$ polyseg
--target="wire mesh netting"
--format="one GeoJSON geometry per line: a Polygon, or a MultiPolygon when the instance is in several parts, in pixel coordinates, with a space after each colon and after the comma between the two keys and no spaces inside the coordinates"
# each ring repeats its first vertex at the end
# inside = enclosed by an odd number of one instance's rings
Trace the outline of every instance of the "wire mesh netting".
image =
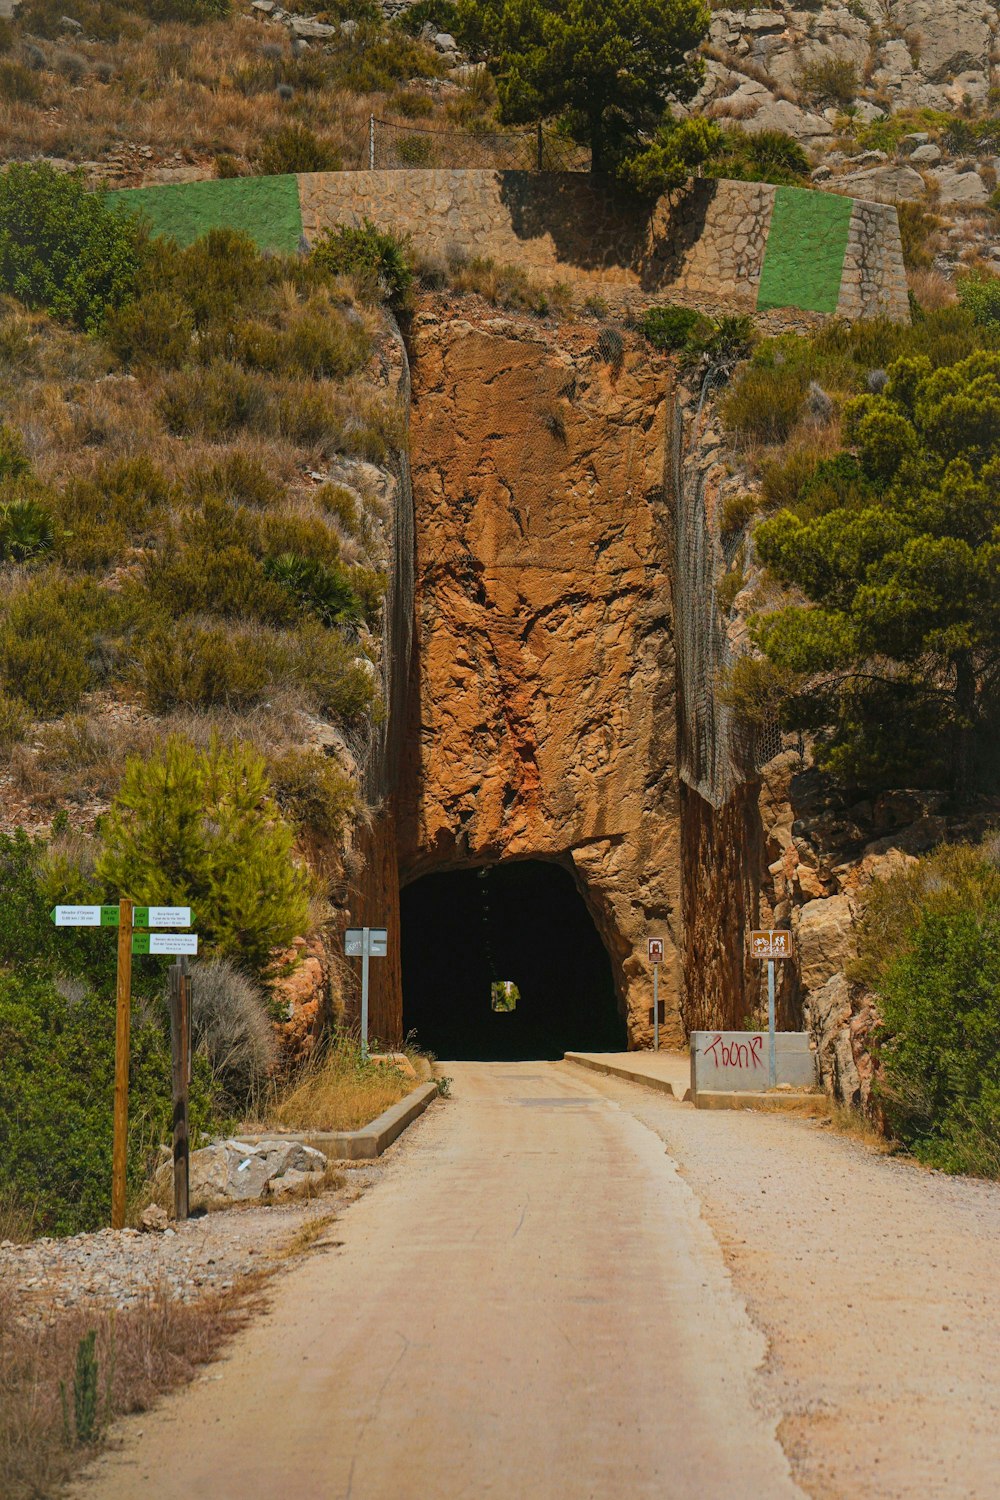
{"type": "Polygon", "coordinates": [[[706,511],[704,471],[688,460],[696,447],[701,411],[712,384],[711,375],[706,379],[698,412],[686,442],[684,416],[680,401],[676,403],[673,459],[675,508],[675,635],[679,671],[679,770],[682,780],[715,808],[721,808],[738,788],[749,780],[782,749],[782,734],[776,717],[754,726],[741,721],[724,700],[719,688],[741,653],[729,637],[717,596],[717,581],[728,561],[706,511]]]}
{"type": "Polygon", "coordinates": [[[590,167],[590,150],[551,131],[537,129],[520,132],[470,132],[429,128],[389,121],[373,116],[366,126],[363,140],[359,134],[351,165],[356,168],[377,170],[434,168],[542,171],[588,171],[590,167]]]}

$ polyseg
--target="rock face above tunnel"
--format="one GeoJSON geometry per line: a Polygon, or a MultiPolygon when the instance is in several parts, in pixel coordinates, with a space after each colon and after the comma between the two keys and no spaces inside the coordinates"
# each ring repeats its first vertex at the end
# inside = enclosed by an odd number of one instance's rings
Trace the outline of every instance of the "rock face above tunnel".
{"type": "Polygon", "coordinates": [[[555,858],[571,868],[608,950],[632,1045],[649,1044],[652,1022],[651,976],[644,958],[648,934],[667,939],[661,985],[667,1040],[682,1042],[676,991],[679,864],[668,504],[664,485],[673,394],[669,365],[637,342],[601,336],[600,326],[576,324],[556,331],[530,321],[485,316],[475,323],[440,311],[419,314],[412,333],[412,459],[417,542],[417,633],[409,763],[405,769],[400,836],[401,878],[520,857],[555,858]]]}

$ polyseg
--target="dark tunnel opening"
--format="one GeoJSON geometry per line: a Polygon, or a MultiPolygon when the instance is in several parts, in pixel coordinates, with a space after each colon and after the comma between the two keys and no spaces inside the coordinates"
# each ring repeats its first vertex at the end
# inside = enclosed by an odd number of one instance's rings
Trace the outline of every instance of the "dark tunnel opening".
{"type": "Polygon", "coordinates": [[[449,1060],[514,1060],[558,1058],[567,1050],[595,1051],[626,1050],[628,1034],[617,1003],[608,955],[570,872],[553,862],[526,860],[475,869],[428,875],[405,887],[401,895],[401,927],[404,1030],[415,1031],[418,1044],[449,1060]]]}

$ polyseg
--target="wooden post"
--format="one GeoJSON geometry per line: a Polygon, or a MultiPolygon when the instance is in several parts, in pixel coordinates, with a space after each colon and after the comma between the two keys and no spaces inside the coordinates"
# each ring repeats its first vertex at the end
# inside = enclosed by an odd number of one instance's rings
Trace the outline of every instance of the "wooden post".
{"type": "Polygon", "coordinates": [[[536,165],[539,172],[543,171],[544,155],[544,139],[542,121],[537,122],[536,147],[536,165]]]}
{"type": "Polygon", "coordinates": [[[175,1218],[179,1221],[187,1220],[189,1211],[189,1158],[188,1111],[191,1055],[190,1050],[191,1026],[191,981],[184,960],[170,967],[170,997],[173,1107],[173,1174],[175,1218]]]}
{"type": "Polygon", "coordinates": [[[124,897],[119,904],[119,919],[116,1006],[116,1036],[111,1228],[122,1229],[125,1223],[127,1179],[127,1147],[130,1050],[130,1018],[133,922],[133,902],[124,897]]]}

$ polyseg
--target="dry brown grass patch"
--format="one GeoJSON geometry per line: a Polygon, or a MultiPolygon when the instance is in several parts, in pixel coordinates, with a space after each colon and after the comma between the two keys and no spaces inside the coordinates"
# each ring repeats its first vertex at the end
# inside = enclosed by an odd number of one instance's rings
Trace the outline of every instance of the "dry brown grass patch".
{"type": "Polygon", "coordinates": [[[155,1299],[123,1311],[80,1311],[58,1315],[47,1327],[19,1322],[13,1294],[0,1288],[0,1492],[6,1500],[35,1500],[54,1493],[92,1457],[109,1422],[116,1416],[147,1410],[164,1390],[189,1382],[261,1305],[261,1277],[247,1278],[227,1294],[208,1296],[191,1305],[155,1299]],[[97,1442],[78,1444],[73,1431],[73,1387],[78,1345],[92,1330],[96,1335],[97,1442]],[[65,1388],[69,1428],[68,1432],[61,1387],[65,1388]]]}
{"type": "Polygon", "coordinates": [[[417,1081],[405,1078],[397,1069],[362,1061],[357,1044],[347,1039],[339,1039],[306,1061],[284,1091],[276,1094],[266,1112],[266,1126],[302,1130],[352,1130],[364,1127],[385,1110],[405,1097],[417,1081]]]}

